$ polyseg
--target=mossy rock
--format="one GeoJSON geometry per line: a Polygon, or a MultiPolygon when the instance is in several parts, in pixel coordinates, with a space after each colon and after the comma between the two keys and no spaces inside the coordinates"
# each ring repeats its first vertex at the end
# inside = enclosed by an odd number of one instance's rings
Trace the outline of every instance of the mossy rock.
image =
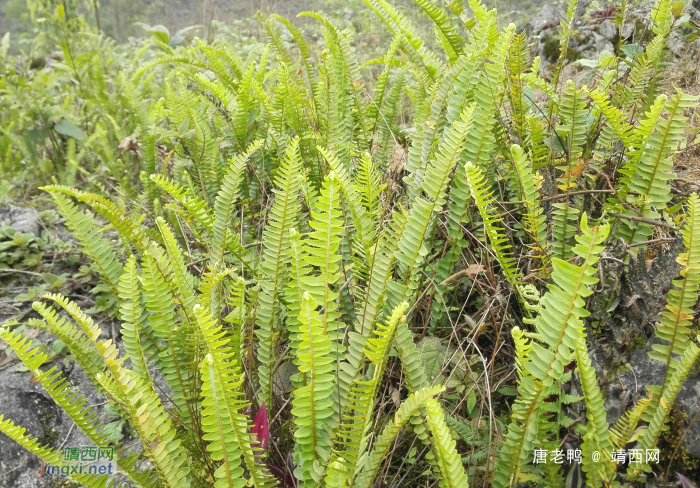
{"type": "Polygon", "coordinates": [[[559,56],[559,40],[557,36],[551,35],[547,36],[543,39],[542,52],[544,56],[547,61],[553,62],[557,60],[559,56]]]}

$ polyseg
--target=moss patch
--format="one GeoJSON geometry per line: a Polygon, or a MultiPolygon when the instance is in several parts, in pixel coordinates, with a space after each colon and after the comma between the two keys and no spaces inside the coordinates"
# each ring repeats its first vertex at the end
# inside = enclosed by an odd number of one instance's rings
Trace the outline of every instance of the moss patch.
{"type": "Polygon", "coordinates": [[[686,449],[682,444],[683,440],[682,437],[687,427],[686,422],[686,415],[678,404],[674,404],[671,409],[668,416],[668,425],[669,429],[661,434],[658,444],[659,452],[659,466],[662,467],[662,472],[658,475],[663,476],[669,472],[669,479],[665,481],[675,480],[675,473],[679,472],[687,477],[691,479],[700,479],[700,460],[688,453],[686,449]]]}

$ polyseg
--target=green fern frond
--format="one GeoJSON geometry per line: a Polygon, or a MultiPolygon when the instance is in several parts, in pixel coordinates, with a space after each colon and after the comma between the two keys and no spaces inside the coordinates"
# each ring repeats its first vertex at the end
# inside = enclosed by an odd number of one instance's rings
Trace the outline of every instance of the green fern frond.
{"type": "Polygon", "coordinates": [[[400,13],[390,4],[384,0],[363,0],[368,7],[374,11],[377,15],[385,24],[394,36],[401,34],[402,38],[401,45],[411,60],[415,64],[433,81],[442,67],[442,64],[434,53],[426,48],[423,42],[416,33],[416,28],[400,13]]]}
{"type": "Polygon", "coordinates": [[[298,139],[293,139],[288,147],[274,184],[278,189],[274,190],[276,197],[263,233],[260,272],[261,270],[259,302],[256,317],[256,335],[259,341],[257,351],[259,364],[258,379],[260,386],[260,400],[271,406],[272,380],[274,360],[275,336],[279,329],[280,302],[279,295],[287,279],[287,264],[289,263],[291,250],[287,242],[290,230],[295,226],[300,212],[299,195],[301,188],[300,174],[301,168],[301,160],[299,152],[298,139]]]}
{"type": "Polygon", "coordinates": [[[140,225],[127,215],[125,211],[112,201],[94,193],[83,192],[67,187],[54,185],[41,188],[48,192],[60,192],[70,196],[83,203],[87,204],[101,216],[107,220],[119,233],[120,235],[131,243],[141,252],[148,247],[151,241],[152,236],[140,225]]]}
{"type": "MultiPolygon", "coordinates": [[[[568,81],[561,95],[558,108],[562,123],[556,128],[556,132],[565,138],[565,165],[557,168],[565,173],[557,179],[559,188],[564,190],[568,194],[571,188],[577,185],[574,181],[574,166],[580,163],[586,141],[588,112],[585,108],[586,104],[583,90],[578,90],[572,81],[568,81]]],[[[573,256],[572,251],[573,238],[577,231],[575,223],[578,219],[579,211],[567,198],[563,202],[553,204],[554,210],[552,214],[552,255],[564,259],[568,259],[573,256]]],[[[575,8],[575,0],[569,0],[569,6],[575,8]]]]}
{"type": "MultiPolygon", "coordinates": [[[[161,234],[168,260],[171,281],[182,300],[185,309],[190,310],[194,305],[195,298],[193,293],[198,284],[198,279],[189,272],[185,266],[183,253],[178,244],[172,231],[166,222],[162,217],[156,217],[156,224],[161,234]]],[[[157,257],[155,248],[151,248],[150,253],[155,257],[157,257]]]]}
{"type": "Polygon", "coordinates": [[[109,376],[106,372],[97,374],[97,380],[111,397],[117,400],[120,406],[128,411],[132,424],[144,441],[145,453],[154,465],[156,471],[162,482],[169,488],[178,488],[187,486],[187,478],[186,455],[179,441],[175,440],[177,435],[175,429],[171,428],[171,422],[151,384],[146,383],[132,376],[132,372],[123,367],[124,358],[118,358],[119,350],[111,340],[105,341],[98,340],[100,329],[76,304],[58,294],[49,294],[45,297],[61,306],[82,329],[102,358],[102,362],[109,370],[109,376]]]}
{"type": "Polygon", "coordinates": [[[562,19],[560,22],[559,47],[559,58],[552,77],[554,88],[558,85],[560,74],[568,55],[568,50],[576,12],[578,5],[578,0],[567,0],[566,19],[562,19]]]}
{"type": "MultiPolygon", "coordinates": [[[[626,148],[632,148],[634,142],[632,134],[632,126],[625,121],[623,112],[618,108],[612,105],[611,101],[605,93],[599,89],[595,90],[587,90],[588,94],[606,119],[609,127],[626,148]]],[[[602,131],[605,133],[605,129],[602,131]]]]}
{"type": "Polygon", "coordinates": [[[548,346],[546,350],[537,343],[533,343],[532,363],[530,368],[535,378],[548,384],[554,379],[560,379],[564,366],[573,360],[572,350],[576,347],[576,342],[572,340],[572,331],[582,331],[581,319],[589,314],[584,309],[584,299],[593,293],[587,287],[597,282],[595,266],[603,249],[601,245],[609,235],[609,225],[600,225],[589,228],[587,222],[587,215],[583,214],[580,223],[582,234],[577,237],[577,244],[572,250],[584,263],[578,267],[562,260],[553,261],[552,279],[557,286],[550,288],[541,301],[541,311],[535,322],[535,328],[544,343],[548,346]],[[565,309],[560,306],[566,304],[565,309]]]}
{"type": "Polygon", "coordinates": [[[217,74],[220,78],[224,80],[230,89],[235,90],[236,85],[234,80],[239,79],[243,76],[242,71],[242,63],[239,57],[232,51],[230,46],[225,43],[216,43],[212,46],[199,39],[195,39],[197,45],[193,47],[193,51],[197,50],[203,52],[210,64],[209,70],[217,74]],[[229,74],[229,69],[233,75],[233,78],[229,74]]]}
{"type": "Polygon", "coordinates": [[[529,55],[527,47],[527,38],[525,32],[512,36],[507,62],[507,70],[508,96],[512,110],[511,118],[514,132],[523,145],[525,140],[528,106],[526,102],[525,85],[523,77],[529,66],[529,55]]]}
{"type": "Polygon", "coordinates": [[[414,0],[433,21],[435,24],[436,34],[441,47],[445,50],[449,60],[452,64],[462,53],[463,40],[459,35],[449,16],[444,13],[444,11],[428,0],[414,0]]]}
{"type": "Polygon", "coordinates": [[[157,66],[165,64],[181,64],[199,68],[206,71],[211,71],[215,73],[217,77],[226,82],[232,89],[236,89],[240,85],[237,81],[231,77],[229,73],[220,71],[216,71],[216,68],[193,57],[185,55],[164,55],[155,60],[148,62],[135,71],[132,80],[136,85],[146,72],[157,66]]]}
{"type": "Polygon", "coordinates": [[[331,429],[331,419],[334,414],[334,402],[333,397],[335,370],[331,339],[324,330],[322,320],[316,309],[316,300],[309,292],[305,292],[302,298],[302,304],[299,316],[300,325],[297,331],[291,331],[299,336],[298,350],[294,351],[299,361],[299,372],[306,375],[307,384],[294,390],[292,413],[295,419],[296,428],[294,432],[298,466],[295,470],[295,475],[303,487],[316,487],[323,479],[332,448],[331,429]]]}
{"type": "Polygon", "coordinates": [[[274,18],[280,22],[287,28],[298,45],[301,55],[309,89],[310,98],[315,108],[316,102],[316,98],[319,91],[317,84],[317,79],[315,76],[315,71],[311,62],[311,54],[309,45],[300,29],[295,26],[286,18],[273,13],[270,17],[274,18]]]}
{"type": "MultiPolygon", "coordinates": [[[[344,327],[340,321],[338,284],[341,278],[341,261],[340,246],[344,232],[340,196],[340,182],[335,173],[331,172],[324,181],[320,194],[315,203],[315,208],[311,210],[309,225],[312,230],[303,242],[304,261],[314,269],[310,274],[301,277],[302,290],[309,293],[322,308],[321,317],[321,326],[323,331],[330,339],[334,356],[337,362],[342,362],[344,358],[345,346],[343,345],[344,327]]],[[[341,367],[338,379],[335,410],[338,416],[354,377],[345,374],[341,367]]]]}
{"type": "Polygon", "coordinates": [[[521,480],[521,474],[530,476],[528,465],[531,459],[537,437],[537,421],[538,408],[543,400],[544,385],[538,381],[534,381],[531,377],[523,376],[518,385],[518,396],[512,407],[511,422],[503,442],[493,479],[493,486],[497,488],[514,487],[521,480]]]}
{"type": "Polygon", "coordinates": [[[516,326],[511,331],[515,347],[515,366],[519,376],[519,379],[530,374],[527,368],[527,364],[530,359],[530,355],[532,348],[532,343],[529,341],[526,333],[516,326]]]}
{"type": "MultiPolygon", "coordinates": [[[[354,275],[361,276],[366,286],[358,286],[355,293],[356,299],[356,304],[354,326],[355,332],[366,337],[371,331],[374,323],[381,313],[386,297],[388,281],[393,270],[394,254],[397,249],[398,240],[404,231],[406,222],[405,216],[399,212],[394,212],[389,226],[383,230],[375,242],[367,259],[366,266],[363,270],[358,269],[354,275]]],[[[350,348],[348,357],[351,361],[354,355],[350,348]]]]}
{"type": "MultiPolygon", "coordinates": [[[[640,436],[638,446],[643,450],[654,449],[661,433],[664,429],[668,415],[684,381],[688,376],[693,366],[700,356],[700,348],[694,343],[690,343],[681,357],[675,361],[673,368],[673,374],[665,381],[664,390],[660,391],[661,396],[657,396],[658,402],[655,409],[651,411],[652,417],[647,428],[640,436]]],[[[633,466],[628,467],[628,477],[633,480],[637,478],[641,471],[649,473],[653,470],[645,458],[641,467],[633,466]]],[[[695,340],[700,342],[700,336],[695,340]]],[[[645,415],[650,415],[648,409],[645,415]]]]}
{"type": "Polygon", "coordinates": [[[121,359],[115,360],[118,352],[114,345],[100,347],[102,355],[108,363],[113,380],[108,382],[107,390],[109,394],[116,395],[120,394],[125,397],[132,425],[144,444],[145,453],[153,465],[163,485],[169,488],[183,488],[190,485],[188,458],[175,429],[159,398],[152,388],[137,379],[132,378],[130,372],[121,365],[121,359]]]}
{"type": "Polygon", "coordinates": [[[145,381],[152,381],[147,365],[147,361],[141,343],[140,331],[146,319],[144,310],[141,301],[141,289],[135,256],[131,256],[127,261],[119,283],[119,296],[121,303],[120,309],[121,331],[125,352],[130,358],[132,370],[137,377],[145,381]]]}
{"type": "MultiPolygon", "coordinates": [[[[378,324],[372,336],[366,341],[363,354],[374,366],[372,374],[368,380],[363,378],[356,378],[351,387],[350,391],[334,445],[334,450],[330,466],[334,466],[333,458],[341,462],[341,468],[352,473],[356,472],[358,460],[366,450],[368,439],[365,435],[372,422],[376,397],[384,372],[394,340],[398,324],[405,319],[404,314],[409,305],[405,302],[395,309],[385,325],[378,324]]],[[[327,478],[335,476],[331,467],[327,474],[327,478]]]]}
{"type": "Polygon", "coordinates": [[[409,392],[414,393],[425,387],[427,383],[425,371],[425,364],[421,357],[420,353],[417,349],[414,339],[414,336],[404,320],[398,324],[396,335],[396,348],[401,360],[405,381],[409,392]]]}
{"type": "MultiPolygon", "coordinates": [[[[231,346],[234,351],[236,361],[240,364],[243,364],[243,356],[245,349],[247,333],[248,311],[246,303],[246,285],[245,280],[241,277],[235,278],[231,287],[229,305],[232,310],[224,320],[231,325],[232,329],[230,334],[231,346]]],[[[212,316],[218,316],[219,308],[216,307],[214,297],[211,301],[212,316]]]]}
{"type": "Polygon", "coordinates": [[[512,245],[509,239],[497,225],[503,220],[498,217],[497,211],[491,205],[495,200],[486,180],[477,166],[469,162],[465,167],[469,188],[483,221],[484,229],[491,245],[492,250],[497,259],[502,271],[511,285],[518,284],[519,275],[512,251],[512,245]]]}
{"type": "Polygon", "coordinates": [[[249,63],[244,72],[237,93],[238,99],[234,116],[234,129],[238,144],[241,151],[245,151],[248,146],[248,137],[249,115],[255,100],[252,96],[252,86],[255,67],[255,62],[249,63]]]}
{"type": "Polygon", "coordinates": [[[89,214],[80,212],[76,205],[68,198],[57,191],[47,190],[54,200],[61,214],[66,220],[66,226],[77,239],[81,245],[81,250],[90,257],[99,272],[100,276],[113,294],[118,294],[118,281],[123,269],[109,242],[100,235],[99,226],[89,214]]]}
{"type": "Polygon", "coordinates": [[[210,453],[213,460],[222,462],[215,472],[215,487],[241,488],[245,486],[264,488],[275,486],[276,482],[259,461],[249,429],[249,420],[242,412],[248,405],[242,390],[243,377],[239,365],[235,359],[236,355],[218,321],[214,320],[208,310],[198,304],[193,311],[208,350],[201,367],[202,381],[202,427],[205,433],[204,440],[208,441],[207,449],[210,453]],[[244,478],[243,460],[250,478],[250,483],[244,478]]]}
{"type": "Polygon", "coordinates": [[[588,111],[586,109],[586,91],[577,89],[574,83],[569,80],[561,95],[558,107],[559,114],[562,119],[562,123],[556,128],[556,132],[564,138],[565,148],[566,166],[559,168],[567,172],[564,176],[558,180],[564,185],[568,185],[565,190],[567,193],[569,187],[573,186],[572,181],[572,168],[581,160],[583,153],[583,149],[586,143],[588,111]]]}
{"type": "MultiPolygon", "coordinates": [[[[666,117],[661,117],[661,108],[666,100],[664,96],[659,97],[652,107],[646,118],[635,131],[635,145],[637,149],[630,154],[630,160],[625,172],[630,178],[625,180],[630,191],[627,197],[627,202],[636,207],[643,216],[650,218],[660,218],[659,210],[665,207],[671,196],[667,181],[673,178],[673,155],[684,136],[684,130],[688,120],[684,113],[689,108],[696,106],[698,97],[686,95],[679,91],[665,105],[666,117]]],[[[628,245],[648,239],[652,230],[648,224],[621,222],[618,233],[628,245]]]]}
{"type": "Polygon", "coordinates": [[[214,268],[211,267],[203,273],[199,286],[199,294],[197,298],[197,302],[210,313],[213,318],[218,319],[226,302],[227,292],[225,281],[227,277],[233,277],[236,283],[235,288],[238,289],[238,280],[236,280],[232,270],[227,268],[217,272],[214,268]]]}
{"type": "Polygon", "coordinates": [[[386,187],[386,184],[382,183],[381,175],[369,154],[365,153],[360,158],[356,170],[353,185],[359,196],[359,200],[367,211],[372,221],[376,222],[380,216],[381,208],[381,194],[386,187]]]}
{"type": "MultiPolygon", "coordinates": [[[[478,167],[484,169],[496,151],[497,145],[494,129],[496,119],[495,114],[500,103],[503,92],[503,81],[505,77],[505,62],[508,49],[515,27],[512,23],[501,33],[490,57],[483,67],[483,71],[474,89],[473,96],[475,106],[473,116],[473,127],[466,136],[463,161],[470,161],[478,167]]],[[[465,173],[458,171],[453,181],[450,196],[449,214],[450,224],[450,235],[454,238],[460,238],[463,234],[461,227],[466,218],[468,204],[470,197],[465,173]]]]}
{"type": "Polygon", "coordinates": [[[157,174],[149,177],[155,184],[166,192],[187,211],[189,218],[197,221],[210,235],[213,231],[214,217],[212,211],[208,205],[201,197],[182,187],[179,184],[167,179],[164,175],[157,174]]]}
{"type": "Polygon", "coordinates": [[[401,41],[401,34],[394,36],[386,53],[381,60],[384,62],[385,66],[381,74],[379,75],[373,88],[374,98],[367,111],[367,116],[371,124],[371,132],[373,133],[383,124],[382,117],[380,110],[388,96],[387,89],[391,69],[394,65],[394,59],[401,41]]]}
{"type": "MultiPolygon", "coordinates": [[[[428,253],[428,238],[436,216],[442,209],[446,202],[445,196],[451,173],[460,159],[464,142],[472,126],[473,106],[469,106],[463,112],[461,118],[453,123],[446,131],[434,161],[427,169],[422,184],[423,190],[428,198],[416,197],[410,209],[405,229],[397,244],[395,256],[400,266],[400,273],[403,282],[402,286],[408,288],[392,297],[392,307],[409,298],[408,293],[412,293],[418,287],[417,272],[420,262],[428,253]]],[[[388,294],[395,295],[391,289],[388,294]]]]}
{"type": "Polygon", "coordinates": [[[439,81],[431,86],[421,109],[416,111],[414,123],[418,126],[417,132],[412,136],[405,169],[409,173],[404,179],[409,186],[408,192],[411,200],[418,194],[418,189],[422,186],[424,177],[431,160],[436,153],[438,138],[445,105],[449,103],[454,104],[448,108],[447,116],[451,124],[459,120],[469,104],[458,98],[455,93],[462,94],[466,99],[466,90],[470,89],[471,77],[478,66],[473,57],[462,57],[442,75],[439,81]],[[452,112],[456,112],[454,117],[450,117],[452,112]]]}
{"type": "Polygon", "coordinates": [[[172,397],[175,404],[183,421],[191,421],[194,408],[193,402],[197,400],[189,395],[195,378],[194,373],[186,367],[190,360],[187,356],[184,335],[185,328],[180,324],[176,312],[174,295],[172,286],[160,271],[157,260],[149,254],[145,254],[142,259],[142,270],[141,279],[145,308],[149,312],[148,323],[156,339],[163,343],[162,349],[154,358],[172,392],[172,397]]]}
{"type": "Polygon", "coordinates": [[[583,332],[582,318],[588,316],[583,299],[593,293],[588,287],[597,282],[595,266],[603,249],[601,245],[608,237],[609,229],[608,225],[589,227],[584,212],[580,225],[582,233],[577,239],[578,243],[573,249],[574,254],[581,258],[582,264],[577,266],[556,258],[552,259],[553,270],[552,277],[554,283],[540,301],[541,310],[534,322],[539,341],[533,341],[527,364],[527,370],[531,376],[522,376],[518,388],[519,394],[513,407],[512,421],[502,447],[493,481],[496,488],[514,485],[520,478],[520,474],[530,470],[527,466],[537,438],[537,415],[548,387],[562,379],[564,367],[575,359],[574,351],[583,332]]]}
{"type": "Polygon", "coordinates": [[[645,94],[654,90],[650,86],[656,67],[662,58],[667,42],[667,36],[663,33],[659,33],[646,45],[645,52],[636,56],[633,62],[629,77],[629,83],[622,87],[621,108],[623,112],[629,117],[638,112],[647,112],[656,99],[654,95],[645,100],[645,94]]]}
{"type": "Polygon", "coordinates": [[[104,391],[104,386],[99,380],[100,375],[105,372],[106,368],[99,354],[85,334],[70,321],[64,317],[60,317],[56,311],[40,302],[34,302],[32,305],[34,309],[44,320],[40,320],[33,318],[28,319],[27,325],[43,330],[55,336],[65,344],[72,355],[76,358],[76,362],[84,371],[86,375],[99,391],[104,391]]]}
{"type": "Polygon", "coordinates": [[[456,442],[451,436],[445,420],[443,410],[439,403],[433,398],[429,398],[425,404],[426,419],[432,436],[434,451],[437,455],[437,462],[442,476],[441,485],[447,488],[468,488],[467,475],[461,462],[461,459],[456,450],[456,442]]]}
{"type": "MultiPolygon", "coordinates": [[[[333,152],[327,151],[320,147],[316,148],[326,161],[329,167],[336,177],[342,191],[343,204],[349,209],[352,222],[346,221],[346,225],[353,225],[365,256],[369,254],[370,248],[376,237],[377,232],[375,220],[371,218],[370,208],[365,205],[365,196],[360,192],[366,188],[358,189],[351,181],[345,169],[333,152]]],[[[370,205],[374,205],[375,212],[377,193],[372,193],[367,196],[370,205]]],[[[366,160],[361,165],[371,165],[371,158],[369,163],[365,162],[370,157],[366,153],[359,161],[366,160]]],[[[370,191],[375,192],[376,188],[369,188],[370,191]]],[[[381,191],[383,187],[379,186],[378,190],[381,191]]]]}
{"type": "Polygon", "coordinates": [[[668,413],[675,400],[680,385],[687,374],[688,369],[700,353],[700,348],[690,340],[690,328],[692,321],[694,306],[698,299],[698,291],[700,287],[700,199],[695,193],[688,199],[689,211],[682,233],[686,251],[678,258],[683,266],[681,273],[682,279],[673,282],[675,288],[669,291],[665,311],[661,313],[660,323],[656,330],[656,335],[660,342],[653,344],[648,356],[666,365],[662,385],[647,387],[653,394],[643,418],[651,423],[639,442],[643,449],[653,449],[663,428],[668,413]]]}
{"type": "Polygon", "coordinates": [[[613,446],[609,430],[602,396],[598,386],[595,371],[591,365],[591,360],[588,353],[585,335],[581,334],[577,339],[574,349],[577,369],[586,405],[586,417],[588,422],[581,447],[582,455],[582,467],[587,477],[587,483],[592,487],[609,486],[613,479],[616,465],[612,464],[610,457],[603,455],[599,462],[593,461],[593,452],[606,453],[612,452],[613,446]]]}
{"type": "Polygon", "coordinates": [[[211,260],[219,267],[223,262],[223,257],[227,244],[231,227],[230,222],[231,216],[234,210],[234,203],[239,194],[239,188],[247,162],[251,155],[263,145],[264,140],[256,140],[249,145],[242,153],[234,157],[226,171],[214,204],[214,214],[212,250],[211,260]]]}
{"type": "Polygon", "coordinates": [[[624,413],[610,429],[610,432],[616,449],[624,449],[628,443],[634,439],[633,435],[641,419],[648,407],[651,398],[643,398],[631,409],[624,413]]]}
{"type": "MultiPolygon", "coordinates": [[[[104,429],[104,425],[99,422],[97,411],[87,404],[87,400],[78,390],[71,387],[66,378],[55,366],[43,372],[39,367],[46,362],[48,358],[46,354],[31,346],[31,342],[20,334],[0,326],[0,337],[10,345],[17,356],[40,383],[58,406],[68,415],[75,424],[90,440],[96,446],[104,446],[110,443],[110,437],[104,429]]],[[[133,468],[126,458],[119,457],[116,463],[132,482],[136,482],[138,486],[150,486],[146,482],[155,482],[153,471],[139,472],[133,468]]]]}
{"type": "Polygon", "coordinates": [[[532,166],[529,159],[521,147],[515,144],[511,146],[511,156],[513,160],[513,168],[516,176],[515,180],[516,184],[516,192],[518,199],[524,201],[526,210],[523,215],[522,225],[531,238],[536,256],[540,257],[544,257],[548,254],[546,250],[547,242],[546,217],[540,201],[540,190],[539,185],[536,181],[532,166]]]}
{"type": "Polygon", "coordinates": [[[379,469],[396,437],[399,433],[413,417],[419,414],[421,409],[430,399],[444,391],[444,387],[440,386],[435,386],[422,389],[413,393],[401,404],[392,421],[386,425],[382,432],[377,438],[374,443],[371,451],[366,454],[360,461],[361,467],[355,480],[354,488],[367,488],[371,487],[379,469]]]}
{"type": "Polygon", "coordinates": [[[43,386],[51,397],[76,424],[79,429],[97,446],[109,444],[109,436],[103,431],[104,426],[99,421],[97,412],[93,409],[86,405],[87,399],[78,391],[70,386],[67,380],[55,366],[46,371],[42,371],[40,367],[49,359],[47,354],[32,346],[31,341],[16,331],[12,331],[5,327],[0,327],[0,336],[12,349],[25,366],[43,386]]]}
{"type": "MultiPolygon", "coordinates": [[[[25,434],[26,428],[17,426],[10,420],[5,418],[0,413],[0,431],[25,449],[38,457],[44,463],[59,467],[64,466],[63,453],[55,450],[48,446],[41,446],[37,439],[25,434]]],[[[69,469],[68,476],[73,480],[88,488],[106,488],[114,486],[113,482],[114,478],[108,475],[84,475],[75,473],[71,474],[69,469]]]]}

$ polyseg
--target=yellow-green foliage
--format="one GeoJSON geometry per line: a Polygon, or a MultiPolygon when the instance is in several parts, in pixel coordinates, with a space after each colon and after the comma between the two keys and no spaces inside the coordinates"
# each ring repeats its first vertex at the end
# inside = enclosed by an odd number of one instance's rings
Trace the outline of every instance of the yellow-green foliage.
{"type": "MultiPolygon", "coordinates": [[[[99,280],[93,290],[102,311],[116,316],[126,355],[102,335],[96,320],[63,295],[49,294],[32,305],[40,317],[25,322],[62,340],[99,393],[105,396],[137,435],[142,449],[119,463],[135,487],[276,487],[278,470],[305,487],[368,488],[410,468],[427,485],[462,488],[471,484],[561,486],[566,474],[559,464],[533,465],[535,447],[562,448],[563,434],[582,451],[582,468],[589,486],[615,486],[617,473],[611,461],[593,462],[592,455],[632,441],[647,449],[655,447],[679,389],[700,352],[689,327],[700,284],[700,198],[674,196],[670,189],[674,156],[685,137],[686,113],[698,99],[678,91],[662,95],[660,78],[678,4],[661,0],[654,6],[653,39],[635,57],[624,53],[593,68],[591,87],[560,81],[577,8],[576,0],[568,0],[552,77],[528,54],[527,37],[510,26],[498,28],[496,12],[479,3],[414,1],[435,28],[435,43],[421,39],[412,20],[385,0],[364,0],[392,40],[384,56],[366,62],[352,35],[318,12],[302,14],[323,36],[313,42],[297,24],[276,15],[261,19],[264,38],[252,46],[241,46],[222,38],[175,43],[163,32],[138,48],[123,46],[129,57],[118,71],[91,67],[105,39],[82,32],[78,56],[69,54],[70,36],[57,39],[66,60],[36,73],[6,71],[0,84],[3,168],[24,165],[47,169],[44,185],[99,280]],[[657,227],[680,230],[686,250],[678,260],[684,270],[668,296],[651,356],[665,368],[664,382],[612,427],[607,424],[601,391],[588,353],[587,318],[604,251],[647,245],[657,227]],[[29,81],[61,91],[62,109],[45,122],[56,146],[31,146],[25,136],[35,112],[18,104],[29,81]],[[274,447],[263,453],[251,431],[251,415],[265,404],[274,447]],[[508,405],[492,380],[501,360],[517,372],[515,399],[508,405]],[[298,367],[288,398],[275,388],[281,365],[298,367]],[[578,401],[586,414],[574,419],[563,408],[578,401]],[[582,398],[562,391],[576,376],[582,398]],[[480,341],[492,320],[497,340],[480,341]],[[425,343],[442,345],[450,343],[432,355],[425,343]],[[480,444],[465,447],[456,434],[480,444]],[[153,382],[162,376],[167,394],[153,382]]],[[[50,358],[32,344],[14,322],[0,325],[0,335],[75,423],[95,443],[104,442],[103,426],[55,367],[42,369],[50,358]]],[[[58,454],[0,416],[0,430],[47,462],[58,463],[58,454]]],[[[68,21],[53,11],[42,28],[78,35],[85,23],[68,21]]],[[[651,466],[630,470],[628,479],[647,477],[651,466]]],[[[104,487],[108,480],[75,478],[78,483],[104,487]]],[[[104,57],[114,60],[121,51],[109,46],[104,57]]]]}

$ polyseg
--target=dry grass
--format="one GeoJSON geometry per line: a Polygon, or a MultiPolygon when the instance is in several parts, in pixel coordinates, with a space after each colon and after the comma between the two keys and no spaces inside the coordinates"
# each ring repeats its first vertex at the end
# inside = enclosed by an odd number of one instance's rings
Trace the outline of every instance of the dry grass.
{"type": "MultiPolygon", "coordinates": [[[[700,185],[700,110],[696,107],[688,113],[689,121],[686,134],[687,145],[678,154],[675,160],[674,168],[682,186],[690,186],[694,187],[700,185]]],[[[700,43],[696,41],[687,46],[677,63],[667,71],[665,80],[667,91],[671,92],[676,88],[680,88],[686,93],[698,96],[700,92],[700,66],[697,61],[700,54],[700,43]]]]}

